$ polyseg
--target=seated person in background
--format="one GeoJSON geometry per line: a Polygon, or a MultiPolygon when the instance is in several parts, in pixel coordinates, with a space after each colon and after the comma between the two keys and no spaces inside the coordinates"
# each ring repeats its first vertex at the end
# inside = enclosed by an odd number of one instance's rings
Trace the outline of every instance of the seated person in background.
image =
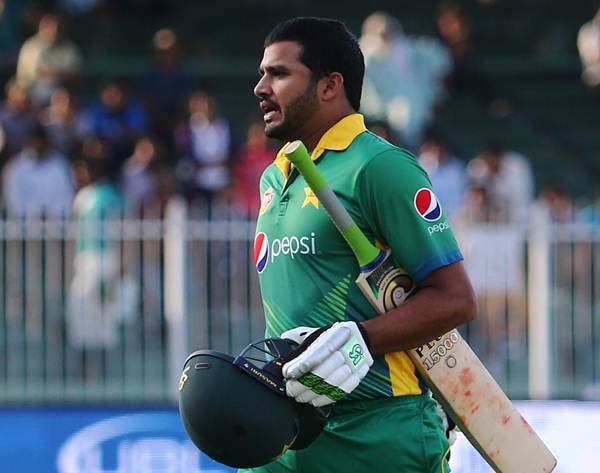
{"type": "Polygon", "coordinates": [[[8,161],[3,174],[3,195],[8,212],[16,216],[39,217],[43,215],[56,217],[66,215],[70,212],[73,200],[74,187],[72,174],[69,161],[63,154],[51,146],[46,130],[41,124],[36,123],[28,137],[24,149],[8,161]]]}
{"type": "Polygon", "coordinates": [[[148,118],[147,114],[141,105],[129,95],[124,85],[112,79],[101,87],[99,96],[85,111],[82,124],[82,134],[91,135],[101,138],[107,142],[115,159],[122,161],[132,153],[135,140],[148,131],[148,118]]]}
{"type": "Polygon", "coordinates": [[[465,163],[452,154],[448,151],[448,146],[444,139],[435,131],[428,132],[420,149],[420,153],[418,158],[420,163],[427,172],[437,196],[446,213],[452,218],[457,211],[460,211],[464,204],[464,197],[467,181],[465,163]]]}
{"type": "Polygon", "coordinates": [[[35,116],[32,110],[26,89],[18,84],[15,80],[9,80],[5,86],[6,96],[5,101],[0,104],[0,125],[4,139],[4,145],[0,147],[0,155],[2,162],[21,151],[25,143],[27,136],[29,136],[33,128],[35,121],[35,116]]]}
{"type": "Polygon", "coordinates": [[[50,140],[54,146],[70,158],[76,150],[79,144],[81,132],[81,116],[79,111],[75,104],[75,100],[72,94],[66,88],[59,88],[51,96],[49,106],[42,110],[39,115],[40,120],[47,130],[50,140]]]}
{"type": "Polygon", "coordinates": [[[20,51],[17,66],[17,82],[29,90],[34,104],[39,107],[47,104],[53,92],[62,85],[75,85],[79,77],[81,65],[81,54],[79,48],[70,40],[66,37],[64,23],[57,15],[47,14],[42,17],[39,24],[37,33],[26,41],[20,51]]]}
{"type": "Polygon", "coordinates": [[[582,80],[588,86],[596,89],[600,87],[600,7],[596,13],[593,19],[581,26],[577,39],[577,45],[582,65],[582,80]]]}
{"type": "Polygon", "coordinates": [[[375,12],[364,21],[360,41],[365,60],[365,73],[361,106],[361,110],[367,119],[387,122],[401,145],[414,151],[418,148],[424,131],[433,118],[435,106],[444,98],[442,80],[450,69],[451,61],[448,53],[439,41],[432,38],[407,36],[396,18],[386,13],[375,12]]]}
{"type": "Polygon", "coordinates": [[[152,136],[144,136],[136,142],[133,154],[124,162],[121,169],[120,180],[127,210],[135,215],[139,215],[148,216],[149,213],[155,216],[161,214],[169,196],[164,196],[165,190],[165,185],[168,181],[168,174],[172,175],[171,167],[164,157],[164,150],[162,144],[152,136]]]}
{"type": "Polygon", "coordinates": [[[188,196],[192,198],[199,198],[209,201],[228,190],[231,182],[230,164],[232,149],[232,137],[229,123],[226,118],[219,115],[216,99],[205,92],[200,91],[192,94],[188,103],[188,116],[184,122],[178,126],[175,132],[175,140],[179,158],[178,173],[180,179],[185,183],[188,196]]]}
{"type": "Polygon", "coordinates": [[[236,202],[238,209],[242,216],[255,218],[258,214],[261,205],[259,191],[259,184],[260,178],[263,172],[274,160],[277,153],[264,133],[264,126],[261,120],[255,120],[249,125],[247,133],[247,141],[242,146],[239,158],[234,167],[234,193],[236,202]]]}
{"type": "Polygon", "coordinates": [[[161,29],[153,36],[154,56],[153,64],[143,78],[141,86],[143,91],[144,101],[150,116],[152,133],[159,137],[169,149],[173,146],[173,130],[185,111],[185,104],[191,90],[191,81],[184,69],[181,59],[181,49],[175,32],[169,29],[161,29]]]}

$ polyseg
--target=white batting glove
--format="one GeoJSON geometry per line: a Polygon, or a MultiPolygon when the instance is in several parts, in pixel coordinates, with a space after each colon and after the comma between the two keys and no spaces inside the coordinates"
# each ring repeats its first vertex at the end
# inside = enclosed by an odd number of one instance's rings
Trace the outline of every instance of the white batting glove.
{"type": "MultiPolygon", "coordinates": [[[[323,332],[308,346],[304,352],[283,366],[283,376],[287,378],[286,387],[287,395],[302,403],[309,403],[316,407],[324,406],[340,400],[355,389],[368,372],[373,360],[367,345],[356,322],[337,322],[323,332]]],[[[283,334],[282,338],[298,337],[304,339],[317,329],[301,327],[283,334]]]]}

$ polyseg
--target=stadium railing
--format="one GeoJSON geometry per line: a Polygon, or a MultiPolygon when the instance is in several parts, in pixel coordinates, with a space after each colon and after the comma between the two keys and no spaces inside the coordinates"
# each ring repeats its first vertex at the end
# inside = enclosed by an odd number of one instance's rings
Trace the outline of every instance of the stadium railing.
{"type": "MultiPolygon", "coordinates": [[[[175,198],[169,205],[164,218],[150,219],[120,218],[105,222],[91,243],[82,237],[86,234],[75,219],[30,220],[7,217],[0,219],[0,404],[67,403],[173,403],[179,372],[186,355],[194,349],[209,348],[235,354],[251,341],[262,338],[264,331],[263,312],[253,259],[254,222],[240,217],[229,203],[197,208],[175,198]]],[[[598,318],[600,290],[600,226],[584,223],[551,223],[543,214],[526,226],[501,224],[455,225],[479,299],[480,316],[462,331],[499,382],[515,398],[555,398],[600,399],[597,381],[600,369],[600,323],[598,318]]]]}

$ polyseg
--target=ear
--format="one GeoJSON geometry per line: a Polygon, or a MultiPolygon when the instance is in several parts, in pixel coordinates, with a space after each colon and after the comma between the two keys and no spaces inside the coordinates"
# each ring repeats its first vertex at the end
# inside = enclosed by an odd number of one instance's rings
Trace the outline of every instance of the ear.
{"type": "Polygon", "coordinates": [[[344,81],[343,77],[339,72],[334,72],[322,78],[319,82],[319,94],[322,101],[329,102],[333,101],[342,96],[345,96],[344,81]]]}

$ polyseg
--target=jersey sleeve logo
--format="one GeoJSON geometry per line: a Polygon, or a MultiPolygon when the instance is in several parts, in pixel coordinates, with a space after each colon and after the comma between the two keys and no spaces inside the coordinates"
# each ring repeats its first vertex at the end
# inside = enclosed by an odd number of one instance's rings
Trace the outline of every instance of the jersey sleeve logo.
{"type": "Polygon", "coordinates": [[[437,221],[442,215],[442,211],[440,203],[434,193],[430,189],[424,188],[420,188],[416,193],[414,197],[414,206],[420,216],[425,220],[430,222],[437,221]]]}
{"type": "Polygon", "coordinates": [[[274,195],[274,189],[270,186],[264,193],[261,202],[259,213],[259,215],[263,215],[268,209],[273,199],[274,195]]]}
{"type": "Polygon", "coordinates": [[[267,265],[269,257],[269,243],[267,235],[263,232],[259,232],[255,237],[254,246],[254,260],[257,270],[259,274],[263,272],[267,265]]]}

